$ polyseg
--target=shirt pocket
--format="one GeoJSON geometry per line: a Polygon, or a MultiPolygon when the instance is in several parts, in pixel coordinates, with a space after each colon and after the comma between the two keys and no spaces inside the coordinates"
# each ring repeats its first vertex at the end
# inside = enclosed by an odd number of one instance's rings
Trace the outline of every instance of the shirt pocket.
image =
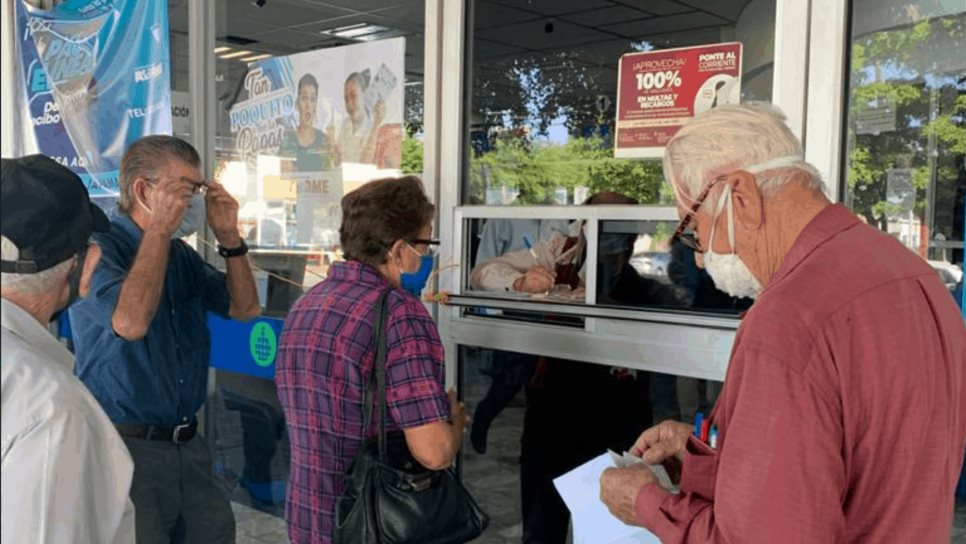
{"type": "Polygon", "coordinates": [[[177,301],[177,306],[175,314],[176,322],[173,326],[178,329],[178,335],[180,339],[181,349],[185,354],[194,355],[198,351],[207,351],[209,343],[209,336],[207,328],[207,318],[200,294],[196,293],[191,293],[177,301]]]}
{"type": "Polygon", "coordinates": [[[713,500],[718,462],[718,452],[692,435],[687,442],[683,458],[680,488],[682,492],[693,493],[708,500],[713,500]]]}

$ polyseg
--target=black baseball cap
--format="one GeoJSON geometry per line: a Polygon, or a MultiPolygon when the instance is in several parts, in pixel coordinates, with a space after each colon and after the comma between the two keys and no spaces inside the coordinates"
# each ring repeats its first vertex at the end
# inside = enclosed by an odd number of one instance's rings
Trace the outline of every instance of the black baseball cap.
{"type": "Polygon", "coordinates": [[[84,184],[76,174],[49,157],[41,154],[12,159],[0,158],[0,233],[14,243],[20,252],[17,261],[0,261],[1,272],[27,274],[41,272],[66,260],[86,247],[92,232],[106,232],[110,226],[108,218],[100,208],[91,202],[84,184]]]}

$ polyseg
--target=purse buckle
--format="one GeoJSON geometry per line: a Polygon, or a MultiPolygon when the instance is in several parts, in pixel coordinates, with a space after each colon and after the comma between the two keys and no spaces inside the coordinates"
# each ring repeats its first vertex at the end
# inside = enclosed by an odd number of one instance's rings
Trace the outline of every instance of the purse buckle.
{"type": "Polygon", "coordinates": [[[421,492],[427,489],[431,486],[432,482],[432,476],[427,476],[425,477],[411,482],[411,486],[413,490],[417,492],[421,492]]]}

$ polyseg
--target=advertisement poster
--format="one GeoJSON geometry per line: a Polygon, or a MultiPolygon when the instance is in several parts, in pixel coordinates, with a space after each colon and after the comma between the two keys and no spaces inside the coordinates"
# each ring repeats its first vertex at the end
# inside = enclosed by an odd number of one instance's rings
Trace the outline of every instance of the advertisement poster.
{"type": "Polygon", "coordinates": [[[115,197],[118,191],[117,180],[120,161],[127,146],[144,135],[172,132],[167,6],[167,0],[65,0],[49,10],[35,8],[23,0],[16,0],[17,52],[20,61],[18,98],[20,115],[15,123],[17,137],[13,152],[18,155],[41,153],[51,156],[81,176],[93,197],[115,197]]]}
{"type": "Polygon", "coordinates": [[[618,94],[615,147],[615,158],[658,158],[663,155],[664,147],[685,122],[694,116],[719,105],[740,103],[742,44],[735,42],[702,46],[627,54],[622,56],[619,63],[618,94]]]}
{"type": "MultiPolygon", "coordinates": [[[[237,101],[229,108],[229,123],[235,146],[234,153],[255,176],[257,195],[246,195],[258,199],[263,208],[289,209],[294,205],[294,237],[290,231],[287,214],[274,225],[283,233],[258,239],[262,244],[329,246],[337,243],[341,212],[340,201],[344,194],[369,179],[399,175],[403,131],[405,38],[397,38],[267,59],[250,64],[237,101]]],[[[264,226],[263,217],[257,223],[264,226]]]]}

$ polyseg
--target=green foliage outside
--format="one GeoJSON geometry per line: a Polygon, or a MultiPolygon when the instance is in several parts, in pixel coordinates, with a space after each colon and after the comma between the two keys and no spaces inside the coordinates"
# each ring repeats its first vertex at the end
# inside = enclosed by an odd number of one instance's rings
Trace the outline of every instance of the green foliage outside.
{"type": "Polygon", "coordinates": [[[563,145],[511,137],[497,137],[491,151],[470,159],[470,193],[482,203],[485,196],[485,188],[505,186],[517,189],[520,193],[518,200],[521,204],[541,204],[551,201],[557,187],[565,187],[572,193],[573,188],[580,186],[587,187],[590,194],[605,190],[618,192],[634,198],[643,204],[666,202],[668,190],[662,190],[663,178],[660,161],[650,160],[613,159],[613,150],[598,137],[572,138],[563,145]]]}
{"type": "Polygon", "coordinates": [[[886,230],[890,218],[899,214],[899,207],[886,201],[888,172],[892,169],[911,169],[913,186],[916,192],[913,212],[925,225],[930,182],[935,183],[935,229],[950,238],[954,220],[952,212],[958,174],[955,168],[955,157],[966,153],[966,97],[963,93],[962,73],[949,72],[949,64],[961,67],[961,59],[950,62],[949,56],[966,50],[966,15],[956,15],[922,20],[910,26],[872,33],[856,38],[852,46],[848,138],[847,202],[872,223],[886,230]],[[875,133],[860,130],[859,121],[870,112],[882,111],[888,108],[895,110],[895,126],[875,133]]]}

